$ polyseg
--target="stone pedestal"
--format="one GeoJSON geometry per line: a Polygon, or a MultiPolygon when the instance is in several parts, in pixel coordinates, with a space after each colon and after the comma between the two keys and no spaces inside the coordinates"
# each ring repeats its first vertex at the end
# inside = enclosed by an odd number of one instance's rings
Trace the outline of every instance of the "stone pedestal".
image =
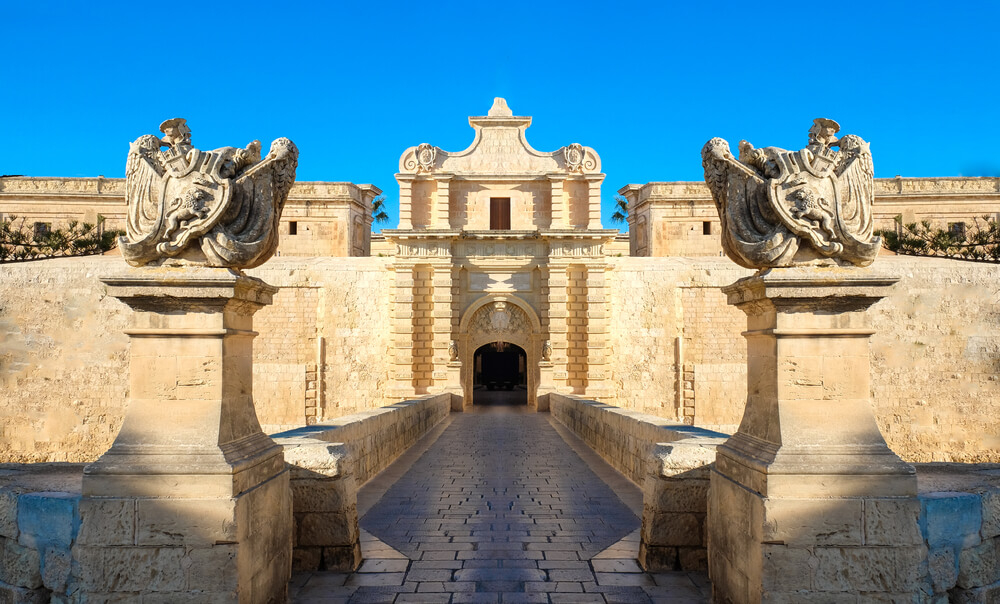
{"type": "Polygon", "coordinates": [[[923,547],[917,521],[919,509],[915,469],[890,451],[876,424],[870,400],[870,374],[868,308],[886,295],[897,278],[866,269],[818,268],[769,269],[723,289],[730,301],[748,315],[748,377],[746,409],[738,432],[719,448],[709,496],[709,567],[715,602],[772,602],[890,600],[916,595],[923,547]]]}
{"type": "Polygon", "coordinates": [[[464,411],[464,398],[463,394],[461,373],[462,365],[461,361],[449,361],[447,365],[447,384],[445,390],[452,394],[451,403],[451,411],[460,412],[464,411]]]}
{"type": "Polygon", "coordinates": [[[82,523],[77,554],[82,569],[78,594],[104,600],[157,598],[173,602],[285,602],[291,565],[292,525],[289,479],[281,448],[262,432],[252,402],[252,315],[270,301],[276,288],[228,269],[192,268],[135,269],[103,280],[109,292],[135,310],[130,330],[130,399],[123,426],[112,447],[85,470],[81,506],[82,523]]]}
{"type": "Polygon", "coordinates": [[[537,392],[537,411],[541,412],[550,411],[549,393],[554,392],[555,390],[554,367],[552,362],[543,360],[538,363],[539,371],[539,384],[537,392]]]}

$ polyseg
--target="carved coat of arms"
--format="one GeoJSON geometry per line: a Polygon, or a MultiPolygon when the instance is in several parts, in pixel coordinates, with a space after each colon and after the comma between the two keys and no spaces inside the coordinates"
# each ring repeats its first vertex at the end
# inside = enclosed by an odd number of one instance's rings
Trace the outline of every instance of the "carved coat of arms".
{"type": "Polygon", "coordinates": [[[873,235],[872,203],[874,199],[874,173],[869,144],[853,134],[836,139],[839,126],[832,120],[820,118],[814,121],[808,146],[798,152],[772,147],[756,149],[746,141],[740,141],[738,159],[733,157],[727,142],[720,138],[710,139],[702,151],[706,182],[711,190],[722,224],[722,244],[727,255],[739,265],[750,268],[784,267],[821,261],[866,266],[873,262],[881,245],[880,238],[873,235]]]}
{"type": "Polygon", "coordinates": [[[189,130],[184,119],[176,118],[162,123],[163,139],[149,135],[138,138],[130,147],[126,171],[126,199],[128,203],[127,237],[120,238],[119,245],[126,261],[135,266],[160,263],[169,258],[178,258],[192,263],[215,267],[250,268],[260,265],[272,256],[278,244],[278,224],[283,207],[295,178],[298,150],[290,140],[281,137],[274,142],[267,157],[262,159],[260,141],[254,141],[243,149],[225,147],[211,151],[202,151],[191,146],[189,130]]]}

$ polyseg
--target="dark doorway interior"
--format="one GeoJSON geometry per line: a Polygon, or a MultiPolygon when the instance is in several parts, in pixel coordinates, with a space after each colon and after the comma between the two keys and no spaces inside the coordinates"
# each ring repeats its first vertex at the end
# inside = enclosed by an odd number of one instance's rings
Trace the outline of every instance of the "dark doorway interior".
{"type": "Polygon", "coordinates": [[[527,405],[527,377],[526,354],[522,348],[505,342],[499,346],[495,343],[490,343],[479,348],[474,354],[474,385],[473,404],[479,405],[484,404],[527,405]]]}

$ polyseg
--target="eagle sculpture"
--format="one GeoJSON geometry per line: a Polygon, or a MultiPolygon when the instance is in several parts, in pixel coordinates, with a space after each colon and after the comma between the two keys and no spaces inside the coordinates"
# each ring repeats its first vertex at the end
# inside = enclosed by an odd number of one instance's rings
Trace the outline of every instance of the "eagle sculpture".
{"type": "Polygon", "coordinates": [[[261,159],[261,142],[253,141],[245,148],[226,147],[203,152],[191,146],[191,132],[183,118],[173,118],[160,125],[163,138],[145,134],[130,145],[126,169],[126,198],[128,205],[126,236],[119,239],[119,246],[126,261],[133,266],[158,265],[174,260],[205,266],[241,269],[259,266],[273,255],[278,245],[278,225],[283,208],[295,178],[299,150],[288,138],[274,140],[267,156],[261,159]]]}
{"type": "Polygon", "coordinates": [[[874,172],[869,144],[853,134],[836,139],[840,126],[833,120],[817,118],[809,132],[809,144],[800,151],[789,151],[774,147],[756,149],[746,141],[740,141],[738,159],[733,157],[727,142],[720,138],[711,138],[702,150],[705,179],[715,201],[722,225],[722,243],[724,251],[736,263],[748,268],[784,267],[807,264],[868,265],[874,261],[881,244],[880,238],[873,235],[874,172]]]}

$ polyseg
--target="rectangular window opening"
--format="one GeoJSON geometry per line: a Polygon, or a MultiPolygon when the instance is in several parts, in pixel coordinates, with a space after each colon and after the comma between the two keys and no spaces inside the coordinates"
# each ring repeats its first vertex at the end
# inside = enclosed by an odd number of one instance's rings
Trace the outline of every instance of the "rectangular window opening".
{"type": "Polygon", "coordinates": [[[33,236],[35,240],[43,238],[47,236],[51,233],[51,223],[39,222],[35,222],[33,225],[33,236]]]}
{"type": "Polygon", "coordinates": [[[711,235],[712,233],[712,223],[709,221],[703,221],[703,235],[711,235]]]}
{"type": "Polygon", "coordinates": [[[288,230],[288,234],[291,235],[296,235],[297,233],[297,222],[295,221],[290,221],[289,223],[288,230]]]}
{"type": "Polygon", "coordinates": [[[511,212],[510,203],[510,198],[490,198],[490,230],[510,230],[510,216],[511,212]]]}
{"type": "Polygon", "coordinates": [[[948,223],[948,230],[952,236],[958,239],[965,239],[966,235],[966,226],[965,222],[959,222],[955,223],[948,223]]]}

